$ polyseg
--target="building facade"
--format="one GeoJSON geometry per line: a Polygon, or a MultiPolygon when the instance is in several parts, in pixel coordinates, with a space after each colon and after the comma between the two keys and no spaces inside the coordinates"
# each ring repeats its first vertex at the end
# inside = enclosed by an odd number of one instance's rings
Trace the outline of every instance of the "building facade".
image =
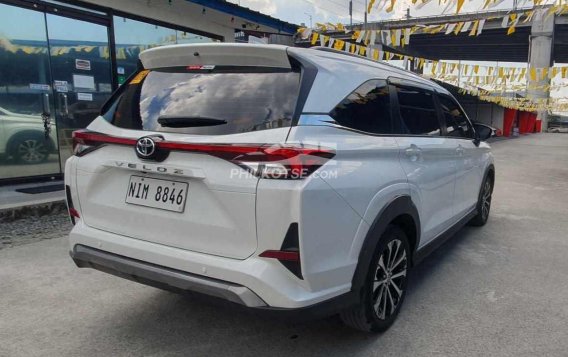
{"type": "Polygon", "coordinates": [[[178,0],[88,0],[83,1],[21,0],[0,0],[0,183],[62,176],[65,161],[72,153],[71,133],[78,128],[84,128],[97,116],[102,105],[118,87],[136,70],[139,53],[146,49],[163,45],[187,43],[227,41],[235,41],[235,32],[250,31],[267,36],[290,36],[295,32],[296,26],[224,1],[178,0]]]}

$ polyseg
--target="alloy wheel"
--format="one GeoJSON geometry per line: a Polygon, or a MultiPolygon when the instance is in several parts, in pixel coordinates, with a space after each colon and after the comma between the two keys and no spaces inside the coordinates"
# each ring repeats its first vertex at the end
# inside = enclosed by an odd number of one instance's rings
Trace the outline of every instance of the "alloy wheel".
{"type": "Polygon", "coordinates": [[[372,292],[373,306],[376,315],[379,319],[384,320],[394,314],[402,299],[405,286],[405,281],[407,277],[407,254],[402,242],[400,239],[394,239],[388,243],[379,258],[374,276],[372,292]]]}
{"type": "Polygon", "coordinates": [[[18,146],[18,156],[21,161],[28,163],[37,163],[41,162],[46,159],[47,153],[47,149],[45,145],[39,141],[34,139],[29,139],[21,142],[18,146]]]}

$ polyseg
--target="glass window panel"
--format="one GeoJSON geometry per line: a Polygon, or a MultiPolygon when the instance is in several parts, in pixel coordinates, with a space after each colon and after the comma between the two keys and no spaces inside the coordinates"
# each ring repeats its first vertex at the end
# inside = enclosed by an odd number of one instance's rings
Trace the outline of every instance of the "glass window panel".
{"type": "Polygon", "coordinates": [[[60,172],[57,147],[58,143],[54,119],[52,115],[46,129],[41,115],[44,110],[44,98],[48,99],[49,110],[53,110],[47,39],[44,13],[8,5],[0,4],[0,179],[55,174],[60,172]]]}
{"type": "Polygon", "coordinates": [[[108,98],[112,91],[111,70],[108,39],[108,30],[106,26],[101,25],[51,14],[46,14],[51,58],[51,72],[53,76],[53,83],[55,103],[55,109],[54,113],[57,119],[60,142],[60,153],[62,164],[72,154],[71,137],[72,131],[88,126],[99,114],[101,106],[108,98]]]}
{"type": "Polygon", "coordinates": [[[123,84],[125,80],[130,75],[136,71],[137,67],[138,56],[143,50],[159,46],[166,45],[175,44],[177,40],[175,30],[126,18],[114,16],[114,26],[116,50],[118,79],[119,84],[123,84]]]}
{"type": "Polygon", "coordinates": [[[390,109],[390,99],[388,85],[385,80],[374,80],[366,82],[362,85],[336,106],[330,115],[342,126],[366,132],[378,134],[388,134],[392,133],[390,109]]]}
{"type": "Polygon", "coordinates": [[[474,138],[473,130],[465,114],[461,109],[459,105],[451,98],[444,95],[439,96],[441,108],[445,118],[447,131],[447,135],[449,136],[467,138],[474,138]]]}
{"type": "Polygon", "coordinates": [[[404,87],[397,87],[397,91],[401,120],[402,130],[402,134],[425,135],[430,135],[435,136],[440,135],[440,129],[437,112],[435,108],[433,93],[418,88],[404,87]]]}
{"type": "Polygon", "coordinates": [[[137,67],[138,56],[143,50],[159,46],[186,43],[194,43],[213,42],[211,38],[183,31],[177,31],[173,29],[143,22],[123,17],[115,16],[113,19],[114,23],[115,41],[116,45],[118,81],[121,85],[126,79],[130,75],[136,71],[137,67]]]}

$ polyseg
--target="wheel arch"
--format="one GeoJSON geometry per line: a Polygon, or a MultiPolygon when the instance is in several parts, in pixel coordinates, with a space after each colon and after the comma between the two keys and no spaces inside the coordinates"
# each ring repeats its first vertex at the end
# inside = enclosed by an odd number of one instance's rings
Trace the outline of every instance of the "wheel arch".
{"type": "Polygon", "coordinates": [[[352,283],[352,291],[356,292],[359,296],[365,281],[366,274],[368,270],[376,247],[383,233],[390,224],[394,224],[400,227],[407,235],[413,256],[419,243],[421,229],[418,211],[410,196],[406,195],[402,195],[395,198],[391,201],[379,212],[366,235],[360,251],[357,266],[354,273],[352,283]]]}

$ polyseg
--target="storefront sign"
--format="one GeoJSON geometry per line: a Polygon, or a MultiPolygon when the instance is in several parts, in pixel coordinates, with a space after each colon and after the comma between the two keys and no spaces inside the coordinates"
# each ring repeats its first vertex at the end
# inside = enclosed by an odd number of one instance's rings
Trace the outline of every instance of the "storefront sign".
{"type": "Polygon", "coordinates": [[[61,93],[65,93],[68,92],[68,82],[66,81],[55,80],[54,82],[54,86],[56,91],[61,93]]]}
{"type": "Polygon", "coordinates": [[[92,93],[77,93],[77,99],[81,101],[93,101],[93,97],[92,93]]]}
{"type": "Polygon", "coordinates": [[[73,84],[75,88],[87,89],[91,89],[94,90],[95,88],[95,84],[94,77],[92,76],[78,75],[74,74],[73,77],[73,84]]]}
{"type": "Polygon", "coordinates": [[[47,84],[42,84],[30,83],[29,85],[30,89],[39,90],[50,90],[50,86],[47,84]]]}
{"type": "Polygon", "coordinates": [[[91,70],[91,62],[88,60],[76,59],[75,61],[76,69],[83,70],[91,70]]]}
{"type": "Polygon", "coordinates": [[[112,92],[112,85],[109,83],[100,83],[98,84],[99,90],[99,92],[103,92],[108,93],[112,92]]]}

